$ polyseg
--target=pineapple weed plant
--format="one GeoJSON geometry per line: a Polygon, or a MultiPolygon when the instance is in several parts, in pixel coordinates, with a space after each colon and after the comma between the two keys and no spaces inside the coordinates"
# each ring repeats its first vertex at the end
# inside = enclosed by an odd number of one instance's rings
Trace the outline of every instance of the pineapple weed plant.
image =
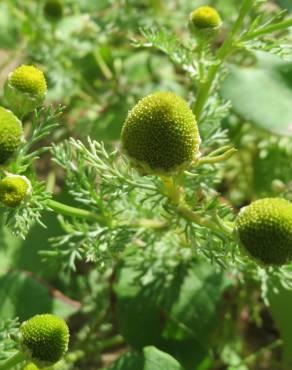
{"type": "MultiPolygon", "coordinates": [[[[133,41],[135,47],[152,47],[166,53],[174,64],[178,65],[190,79],[195,94],[191,104],[171,91],[154,91],[136,102],[128,114],[121,131],[121,143],[113,152],[102,142],[89,138],[84,142],[73,137],[58,144],[44,144],[58,127],[64,108],[44,105],[47,92],[47,82],[42,70],[35,66],[23,64],[13,70],[6,79],[3,95],[3,105],[0,109],[0,202],[5,223],[18,237],[25,238],[34,223],[47,227],[42,218],[43,211],[55,212],[64,234],[51,238],[51,250],[40,250],[44,262],[71,275],[78,272],[79,265],[87,266],[89,284],[103,279],[103,288],[92,290],[100,305],[89,304],[85,313],[89,324],[76,332],[68,354],[69,328],[62,319],[50,314],[37,315],[19,325],[17,320],[3,322],[1,329],[0,344],[2,360],[0,369],[63,369],[86,368],[94,357],[97,365],[103,350],[126,343],[141,351],[123,355],[110,369],[216,369],[220,348],[215,338],[209,338],[204,331],[212,330],[212,323],[198,328],[198,334],[184,324],[178,307],[173,309],[170,295],[177,289],[178,296],[186,274],[193,270],[215,289],[207,288],[207,294],[218,297],[235,283],[241,285],[258,284],[265,304],[269,305],[268,291],[282,286],[292,290],[291,262],[292,258],[292,205],[282,191],[281,196],[260,199],[242,208],[238,214],[217,190],[221,179],[220,174],[236,152],[220,122],[229,114],[232,105],[219,96],[219,87],[228,73],[230,60],[238,53],[249,54],[260,49],[285,58],[288,48],[282,35],[292,24],[282,11],[267,21],[259,9],[265,1],[245,0],[241,2],[237,17],[219,45],[215,43],[225,23],[215,8],[208,6],[197,7],[189,16],[188,27],[194,44],[189,49],[158,27],[140,29],[143,37],[133,41]],[[50,152],[55,163],[64,170],[66,185],[77,206],[72,206],[54,199],[52,187],[38,180],[35,163],[46,152],[50,152]],[[117,276],[134,281],[134,285],[116,284],[123,299],[118,303],[120,336],[111,308],[113,293],[110,286],[117,276]],[[183,349],[189,345],[201,347],[192,358],[183,355],[183,349]],[[222,282],[222,271],[229,271],[229,277],[222,282]],[[136,288],[139,292],[137,301],[132,300],[136,288]],[[22,123],[26,121],[31,123],[28,130],[22,123]],[[159,310],[153,311],[153,301],[159,310]],[[249,14],[257,14],[252,21],[249,14]],[[204,339],[208,344],[204,353],[204,339]],[[207,269],[217,271],[212,275],[207,269]]],[[[54,28],[63,14],[62,2],[49,0],[44,7],[45,16],[54,28]]],[[[257,354],[235,360],[229,368],[246,369],[257,358],[257,354]]],[[[276,339],[267,349],[277,348],[282,342],[276,339]]],[[[205,297],[200,297],[203,308],[197,311],[197,315],[203,315],[205,297]]],[[[199,284],[196,280],[189,279],[190,283],[199,284]]],[[[230,363],[226,356],[222,363],[230,363]]],[[[220,336],[228,335],[221,330],[220,336]]]]}

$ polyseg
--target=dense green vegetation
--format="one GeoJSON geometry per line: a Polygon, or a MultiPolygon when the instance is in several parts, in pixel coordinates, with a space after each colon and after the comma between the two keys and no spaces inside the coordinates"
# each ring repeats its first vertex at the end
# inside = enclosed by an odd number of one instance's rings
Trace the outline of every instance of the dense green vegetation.
{"type": "Polygon", "coordinates": [[[2,0],[0,6],[0,369],[95,370],[288,370],[292,368],[292,324],[290,318],[292,307],[292,80],[292,6],[290,0],[212,0],[208,1],[118,0],[44,0],[40,1],[2,0]]]}

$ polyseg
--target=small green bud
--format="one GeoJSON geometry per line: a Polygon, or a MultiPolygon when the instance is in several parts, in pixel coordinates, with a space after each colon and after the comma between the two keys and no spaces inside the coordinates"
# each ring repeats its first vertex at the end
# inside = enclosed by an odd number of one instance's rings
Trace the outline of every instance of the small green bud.
{"type": "Polygon", "coordinates": [[[13,154],[20,144],[23,138],[23,130],[22,125],[19,119],[10,111],[0,106],[0,165],[4,164],[13,154]]]}
{"type": "Polygon", "coordinates": [[[51,22],[57,22],[62,18],[63,14],[63,4],[61,0],[47,0],[44,5],[44,14],[47,19],[51,22]]]}
{"type": "Polygon", "coordinates": [[[190,26],[196,30],[215,30],[219,28],[222,24],[222,21],[220,16],[217,11],[217,10],[212,7],[208,6],[203,6],[194,10],[190,15],[190,26]]]}
{"type": "Polygon", "coordinates": [[[199,150],[200,138],[195,117],[190,108],[185,100],[171,92],[158,92],[147,96],[140,100],[129,113],[123,127],[121,136],[123,149],[129,157],[133,165],[142,174],[175,175],[190,167],[199,157],[199,150]]]}
{"type": "Polygon", "coordinates": [[[7,175],[4,179],[0,180],[0,202],[4,204],[7,207],[13,208],[17,207],[31,194],[32,188],[30,181],[24,176],[16,175],[7,175]]]}
{"type": "Polygon", "coordinates": [[[5,99],[9,107],[13,112],[19,116],[23,116],[33,111],[33,110],[41,105],[45,97],[47,90],[47,86],[45,78],[43,72],[37,68],[33,66],[29,65],[22,65],[14,70],[9,76],[7,81],[5,85],[5,99]]]}
{"type": "Polygon", "coordinates": [[[279,198],[265,198],[254,202],[250,205],[242,209],[239,214],[236,221],[236,228],[242,249],[250,256],[261,264],[268,265],[282,265],[288,263],[292,260],[292,204],[287,200],[279,198]]]}
{"type": "Polygon", "coordinates": [[[284,182],[278,179],[274,179],[276,180],[273,180],[271,185],[272,191],[279,194],[280,193],[284,192],[286,190],[286,186],[284,182]]]}
{"type": "Polygon", "coordinates": [[[49,314],[43,314],[41,315],[37,315],[22,324],[20,328],[21,336],[21,342],[24,350],[29,360],[41,368],[51,366],[60,360],[67,351],[69,340],[69,330],[65,321],[56,316],[49,314]]]}

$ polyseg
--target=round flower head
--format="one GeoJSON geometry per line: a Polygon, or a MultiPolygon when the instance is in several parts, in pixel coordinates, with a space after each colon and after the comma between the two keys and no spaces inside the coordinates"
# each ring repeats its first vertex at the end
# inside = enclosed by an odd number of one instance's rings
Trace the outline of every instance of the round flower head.
{"type": "Polygon", "coordinates": [[[7,104],[17,115],[22,116],[31,112],[36,108],[41,105],[45,97],[47,90],[47,86],[45,78],[43,72],[37,68],[33,66],[29,65],[22,65],[14,70],[9,76],[5,86],[5,97],[7,104]]]}
{"type": "Polygon", "coordinates": [[[208,30],[216,29],[220,27],[222,23],[221,18],[216,9],[213,8],[209,6],[203,6],[194,10],[190,15],[190,25],[196,29],[199,30],[208,30]]]}
{"type": "Polygon", "coordinates": [[[10,207],[14,208],[19,206],[31,193],[32,188],[29,180],[25,176],[15,175],[8,175],[0,181],[0,200],[6,207],[10,207]]]}
{"type": "Polygon", "coordinates": [[[44,9],[44,14],[47,19],[52,22],[56,22],[60,20],[62,18],[63,14],[63,5],[61,1],[62,0],[48,0],[45,2],[44,9]]]}
{"type": "Polygon", "coordinates": [[[9,159],[20,144],[22,140],[23,136],[23,132],[22,125],[18,118],[10,111],[0,106],[0,164],[3,164],[9,159]]]}
{"type": "Polygon", "coordinates": [[[20,329],[21,335],[22,346],[29,359],[39,367],[41,368],[51,366],[60,360],[66,352],[68,348],[69,336],[69,330],[65,321],[56,316],[49,314],[44,314],[40,315],[37,315],[22,324],[20,329]]]}
{"type": "Polygon", "coordinates": [[[250,205],[242,209],[237,218],[236,223],[236,227],[242,248],[246,253],[261,264],[268,265],[280,265],[288,263],[292,260],[292,204],[286,200],[279,198],[266,198],[254,202],[250,205]]]}
{"type": "Polygon", "coordinates": [[[142,174],[175,175],[190,167],[195,162],[199,156],[199,150],[200,138],[195,117],[185,100],[171,92],[157,92],[143,98],[129,113],[123,127],[121,136],[123,148],[129,157],[132,163],[138,170],[142,174]]]}
{"type": "Polygon", "coordinates": [[[33,96],[44,96],[47,90],[46,81],[43,72],[37,68],[33,66],[27,65],[22,65],[14,70],[11,74],[9,78],[9,82],[12,86],[18,90],[29,94],[33,96]]]}

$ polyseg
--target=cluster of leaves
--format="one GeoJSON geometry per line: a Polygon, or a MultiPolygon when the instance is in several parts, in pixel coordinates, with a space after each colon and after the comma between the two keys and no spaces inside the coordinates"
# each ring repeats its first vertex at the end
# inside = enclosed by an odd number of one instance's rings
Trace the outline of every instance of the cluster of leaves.
{"type": "Polygon", "coordinates": [[[19,324],[18,319],[10,319],[8,320],[1,321],[0,328],[0,360],[3,360],[9,357],[14,350],[15,350],[16,346],[15,342],[11,341],[12,336],[17,336],[19,324]]]}
{"type": "MultiPolygon", "coordinates": [[[[48,136],[59,125],[58,122],[59,117],[62,112],[62,108],[58,107],[54,112],[51,107],[48,108],[41,108],[35,111],[30,127],[31,134],[26,139],[19,147],[14,160],[9,165],[5,167],[4,172],[8,173],[26,175],[31,181],[33,191],[31,196],[28,201],[15,208],[6,208],[1,205],[6,225],[9,226],[15,235],[25,238],[31,226],[36,222],[45,227],[41,219],[43,210],[46,209],[46,201],[51,197],[50,193],[46,191],[44,183],[39,181],[36,177],[33,166],[34,162],[39,158],[39,156],[48,150],[50,146],[44,146],[38,147],[37,144],[48,136]]],[[[4,175],[2,170],[2,176],[4,175]]]]}
{"type": "MultiPolygon", "coordinates": [[[[140,244],[144,247],[154,245],[170,235],[177,234],[174,240],[178,243],[184,242],[199,253],[207,255],[210,259],[214,259],[223,264],[233,252],[229,239],[221,235],[215,237],[203,228],[181,217],[169,202],[161,181],[157,178],[139,177],[123,157],[117,156],[117,150],[109,154],[101,143],[89,140],[88,149],[82,142],[71,139],[70,141],[53,148],[54,160],[67,171],[66,181],[69,192],[75,200],[92,212],[92,222],[66,221],[62,216],[61,221],[62,228],[66,231],[65,235],[53,239],[55,252],[49,251],[48,256],[54,257],[64,255],[65,261],[70,261],[71,267],[75,260],[81,258],[96,262],[117,257],[129,243],[140,244]],[[208,243],[213,243],[212,249],[207,247],[208,243]]],[[[197,213],[216,212],[222,216],[226,216],[230,211],[227,207],[220,205],[211,186],[216,184],[216,171],[210,171],[210,167],[202,166],[193,178],[191,173],[185,185],[189,188],[188,196],[194,203],[201,197],[206,198],[205,203],[199,204],[196,209],[197,213]],[[190,189],[197,189],[199,183],[201,194],[196,194],[190,189]]]]}

